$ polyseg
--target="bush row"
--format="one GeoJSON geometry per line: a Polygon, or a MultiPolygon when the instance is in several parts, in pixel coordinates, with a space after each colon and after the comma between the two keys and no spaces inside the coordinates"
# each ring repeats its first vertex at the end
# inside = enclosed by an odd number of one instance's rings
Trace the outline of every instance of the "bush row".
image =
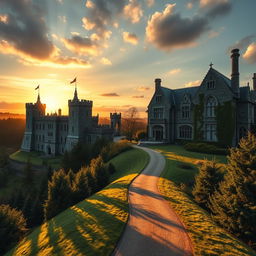
{"type": "Polygon", "coordinates": [[[226,155],[228,152],[228,150],[223,148],[220,148],[212,144],[202,143],[195,143],[191,142],[184,145],[184,147],[187,151],[191,151],[195,152],[211,154],[224,155],[226,155]]]}

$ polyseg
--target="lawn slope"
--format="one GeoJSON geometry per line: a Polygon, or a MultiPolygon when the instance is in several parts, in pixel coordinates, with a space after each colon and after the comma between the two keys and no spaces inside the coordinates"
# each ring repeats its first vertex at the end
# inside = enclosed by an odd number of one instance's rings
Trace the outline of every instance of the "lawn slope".
{"type": "Polygon", "coordinates": [[[160,152],[166,157],[166,166],[158,182],[158,187],[160,192],[168,201],[170,205],[178,214],[187,228],[193,245],[194,255],[207,256],[215,256],[224,255],[230,256],[237,255],[241,256],[256,255],[256,253],[239,240],[235,238],[226,231],[218,226],[212,219],[209,214],[196,204],[191,197],[181,191],[178,185],[181,183],[193,182],[195,174],[197,173],[196,162],[205,159],[210,159],[215,158],[224,164],[226,162],[224,157],[190,152],[186,152],[182,147],[173,145],[169,146],[153,147],[160,152]],[[192,165],[193,169],[184,169],[180,166],[187,164],[192,165]]]}
{"type": "Polygon", "coordinates": [[[71,207],[49,221],[37,228],[22,241],[12,250],[5,255],[69,255],[90,255],[105,256],[111,254],[119,238],[128,219],[128,203],[127,198],[128,186],[132,181],[147,164],[149,160],[149,156],[143,151],[139,149],[132,149],[119,155],[110,161],[115,165],[117,171],[112,178],[112,183],[101,191],[87,199],[71,207]]]}

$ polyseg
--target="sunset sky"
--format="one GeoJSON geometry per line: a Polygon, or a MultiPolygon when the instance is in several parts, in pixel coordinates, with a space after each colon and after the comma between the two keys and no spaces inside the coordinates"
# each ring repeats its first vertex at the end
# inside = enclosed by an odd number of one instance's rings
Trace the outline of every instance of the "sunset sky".
{"type": "Polygon", "coordinates": [[[256,21],[255,16],[256,0],[181,0],[177,1],[153,0],[33,0],[0,0],[0,112],[25,113],[24,102],[36,102],[37,92],[33,89],[40,83],[42,102],[47,104],[47,111],[54,111],[61,107],[66,115],[68,99],[72,98],[74,89],[69,83],[73,78],[77,76],[79,98],[94,100],[94,112],[106,116],[111,111],[124,111],[133,105],[139,109],[141,117],[145,116],[145,110],[153,93],[155,77],[161,77],[165,87],[174,88],[198,85],[208,71],[210,62],[213,62],[215,68],[230,78],[230,49],[237,46],[241,51],[240,66],[241,84],[245,85],[252,80],[252,75],[256,70],[256,21]]]}

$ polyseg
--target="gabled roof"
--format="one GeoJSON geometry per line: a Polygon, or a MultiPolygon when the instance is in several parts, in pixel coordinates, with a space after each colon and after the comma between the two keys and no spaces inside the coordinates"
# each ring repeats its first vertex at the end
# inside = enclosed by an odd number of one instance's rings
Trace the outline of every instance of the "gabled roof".
{"type": "Polygon", "coordinates": [[[214,74],[219,78],[224,81],[227,86],[231,88],[231,80],[227,77],[215,69],[213,68],[212,67],[209,71],[213,72],[213,74],[214,74]]]}

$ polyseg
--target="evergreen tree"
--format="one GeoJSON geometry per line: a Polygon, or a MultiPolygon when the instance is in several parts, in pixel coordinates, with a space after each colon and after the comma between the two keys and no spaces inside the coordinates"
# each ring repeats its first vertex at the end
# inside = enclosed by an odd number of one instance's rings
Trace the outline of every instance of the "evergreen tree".
{"type": "Polygon", "coordinates": [[[201,206],[205,208],[208,208],[208,204],[210,196],[211,196],[219,185],[219,182],[222,180],[223,176],[219,169],[218,164],[214,161],[204,161],[200,168],[199,167],[199,172],[195,179],[195,184],[192,193],[196,202],[201,206]]]}
{"type": "Polygon", "coordinates": [[[24,178],[23,180],[24,184],[29,191],[30,189],[33,185],[34,179],[34,173],[32,169],[30,161],[28,160],[24,168],[24,178]]]}
{"type": "Polygon", "coordinates": [[[48,196],[44,206],[44,211],[45,219],[47,220],[55,216],[62,211],[69,207],[72,203],[71,195],[72,193],[72,184],[70,184],[69,179],[64,170],[62,169],[58,171],[55,171],[52,177],[52,181],[48,181],[48,196]]]}
{"type": "Polygon", "coordinates": [[[90,167],[90,169],[92,176],[94,179],[96,183],[96,185],[97,191],[98,191],[107,185],[108,183],[109,176],[106,164],[105,165],[101,156],[91,160],[90,167]]]}
{"type": "Polygon", "coordinates": [[[76,174],[73,188],[74,192],[74,203],[80,202],[81,201],[88,197],[90,194],[88,182],[88,179],[87,172],[86,168],[81,168],[81,170],[76,174]]]}
{"type": "Polygon", "coordinates": [[[234,234],[246,241],[251,243],[256,242],[256,187],[256,136],[249,132],[247,138],[242,138],[239,144],[239,147],[231,149],[230,154],[228,158],[227,173],[224,178],[219,187],[219,190],[215,192],[211,198],[209,206],[214,215],[214,217],[221,225],[234,234]]]}
{"type": "Polygon", "coordinates": [[[26,221],[22,213],[22,212],[12,208],[8,205],[0,205],[0,252],[3,253],[5,252],[23,237],[27,231],[26,226],[26,221]]]}

